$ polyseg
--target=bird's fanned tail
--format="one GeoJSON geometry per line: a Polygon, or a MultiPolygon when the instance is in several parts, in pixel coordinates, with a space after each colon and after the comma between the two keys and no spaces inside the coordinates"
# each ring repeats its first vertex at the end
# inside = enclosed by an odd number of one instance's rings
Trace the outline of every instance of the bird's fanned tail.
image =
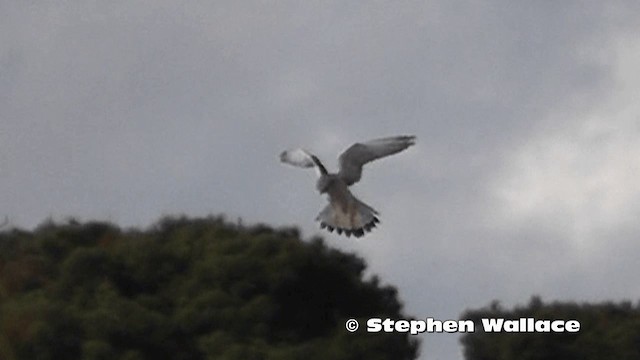
{"type": "Polygon", "coordinates": [[[346,208],[342,208],[339,204],[331,203],[326,206],[316,217],[316,221],[320,221],[320,228],[325,228],[330,232],[336,231],[340,236],[343,232],[347,237],[353,235],[358,238],[363,236],[366,232],[370,232],[380,221],[376,210],[354,197],[352,202],[346,208]]]}

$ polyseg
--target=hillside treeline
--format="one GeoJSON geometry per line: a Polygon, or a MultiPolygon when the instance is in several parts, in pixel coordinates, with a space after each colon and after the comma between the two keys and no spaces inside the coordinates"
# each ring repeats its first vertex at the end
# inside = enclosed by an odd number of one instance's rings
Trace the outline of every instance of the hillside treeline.
{"type": "Polygon", "coordinates": [[[592,304],[583,304],[554,302],[545,304],[537,297],[533,297],[526,307],[517,307],[511,310],[504,309],[496,302],[485,308],[467,311],[460,318],[474,320],[476,332],[466,334],[461,338],[466,360],[626,360],[640,359],[640,305],[633,305],[629,302],[592,304]],[[495,318],[514,319],[527,318],[555,320],[579,320],[580,330],[574,333],[564,332],[527,332],[523,333],[505,332],[483,332],[483,327],[481,322],[483,318],[495,318]]]}
{"type": "Polygon", "coordinates": [[[377,278],[364,279],[365,262],[358,257],[328,248],[320,239],[302,241],[296,229],[275,229],[265,226],[243,227],[213,217],[204,219],[166,218],[147,230],[123,229],[108,223],[47,223],[31,231],[8,229],[0,233],[0,359],[231,359],[415,359],[418,344],[407,334],[367,334],[363,331],[352,333],[345,331],[345,320],[354,317],[363,323],[370,317],[404,318],[396,290],[389,286],[381,286],[377,278]]]}

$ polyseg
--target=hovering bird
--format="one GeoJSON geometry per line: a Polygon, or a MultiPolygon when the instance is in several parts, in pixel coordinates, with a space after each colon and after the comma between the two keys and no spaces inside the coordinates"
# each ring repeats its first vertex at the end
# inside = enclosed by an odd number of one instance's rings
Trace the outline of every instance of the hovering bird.
{"type": "Polygon", "coordinates": [[[415,136],[397,136],[378,139],[352,145],[339,156],[339,172],[330,174],[325,167],[316,156],[303,149],[293,149],[284,151],[280,155],[280,160],[285,163],[299,167],[306,168],[314,167],[319,177],[316,184],[317,190],[322,194],[327,194],[329,203],[316,217],[316,221],[320,221],[320,227],[331,232],[335,229],[339,235],[344,232],[347,237],[351,236],[360,237],[373,228],[379,223],[378,212],[370,206],[359,200],[350,192],[349,187],[360,180],[362,175],[363,165],[374,160],[400,152],[415,144],[415,136]]]}

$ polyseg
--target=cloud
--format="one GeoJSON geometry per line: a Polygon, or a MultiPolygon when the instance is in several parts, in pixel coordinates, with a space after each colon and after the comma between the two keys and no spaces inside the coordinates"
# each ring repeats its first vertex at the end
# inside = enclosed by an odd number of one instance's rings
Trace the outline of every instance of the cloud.
{"type": "Polygon", "coordinates": [[[636,182],[640,167],[640,148],[636,142],[640,133],[639,108],[633,94],[638,94],[638,72],[634,64],[640,59],[640,48],[634,38],[622,34],[612,42],[611,84],[601,101],[579,107],[572,103],[549,114],[548,118],[541,120],[529,138],[516,147],[493,177],[491,192],[493,198],[492,205],[497,211],[487,215],[486,222],[496,229],[495,236],[502,232],[505,254],[514,259],[510,266],[537,270],[527,278],[545,294],[557,298],[595,300],[618,298],[631,299],[638,288],[632,279],[619,275],[635,267],[636,261],[628,254],[635,246],[639,228],[636,220],[640,214],[640,187],[636,182]],[[512,245],[513,240],[530,245],[512,245]],[[603,290],[596,294],[594,288],[603,290]]]}
{"type": "Polygon", "coordinates": [[[573,241],[587,243],[597,241],[592,238],[605,229],[613,229],[633,225],[640,209],[640,187],[636,181],[640,168],[640,146],[637,142],[640,131],[640,108],[631,94],[640,92],[638,85],[639,74],[633,64],[640,59],[640,49],[634,40],[626,39],[617,43],[613,58],[618,60],[612,67],[614,71],[611,92],[603,103],[598,103],[587,111],[567,112],[552,115],[540,130],[515,151],[500,174],[494,190],[501,203],[503,215],[498,221],[508,224],[546,218],[564,228],[567,237],[573,241]]]}

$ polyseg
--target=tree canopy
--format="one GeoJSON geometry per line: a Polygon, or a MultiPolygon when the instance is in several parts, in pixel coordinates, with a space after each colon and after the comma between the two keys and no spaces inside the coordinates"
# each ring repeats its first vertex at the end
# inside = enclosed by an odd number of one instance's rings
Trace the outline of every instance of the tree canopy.
{"type": "Polygon", "coordinates": [[[64,224],[46,223],[31,231],[11,229],[0,232],[0,359],[283,359],[415,359],[418,345],[410,335],[345,331],[345,320],[352,318],[364,321],[370,317],[405,318],[394,287],[380,285],[377,277],[364,278],[365,263],[360,257],[328,248],[319,237],[304,242],[295,228],[275,229],[262,225],[247,227],[228,223],[219,217],[193,219],[183,218],[165,218],[147,230],[122,229],[112,224],[97,222],[80,223],[73,221],[64,224]]]}
{"type": "Polygon", "coordinates": [[[568,302],[543,303],[539,297],[533,297],[527,307],[517,307],[512,310],[505,310],[496,302],[485,308],[465,312],[461,318],[473,320],[476,325],[476,332],[464,334],[461,340],[464,347],[466,360],[553,360],[557,359],[568,360],[625,360],[640,359],[640,305],[633,306],[630,302],[590,304],[579,304],[568,302]],[[500,332],[484,332],[481,322],[482,318],[500,318],[509,319],[530,318],[556,320],[579,320],[580,330],[574,333],[564,332],[557,333],[537,332],[518,333],[500,332]]]}

